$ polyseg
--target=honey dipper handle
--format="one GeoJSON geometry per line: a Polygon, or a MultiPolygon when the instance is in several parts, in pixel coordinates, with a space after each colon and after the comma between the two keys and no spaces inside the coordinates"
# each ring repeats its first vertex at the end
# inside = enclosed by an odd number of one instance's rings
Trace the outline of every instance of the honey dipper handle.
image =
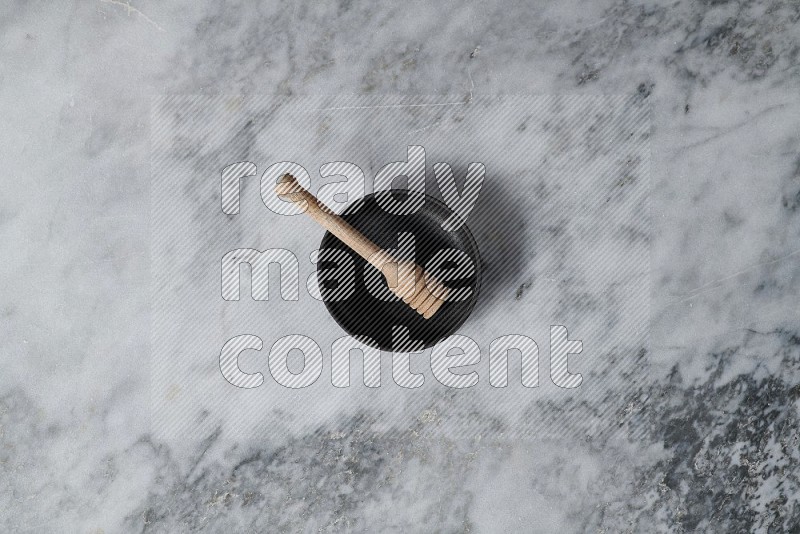
{"type": "Polygon", "coordinates": [[[385,254],[378,254],[382,249],[340,217],[334,213],[310,192],[301,186],[293,176],[287,174],[283,176],[274,189],[278,195],[295,203],[306,201],[307,207],[306,213],[325,229],[329,231],[368,262],[380,270],[386,262],[385,254]],[[381,257],[385,261],[380,261],[381,257]]]}
{"type": "Polygon", "coordinates": [[[426,280],[424,269],[411,261],[397,261],[382,249],[319,201],[315,196],[301,186],[293,176],[286,174],[278,182],[275,187],[276,194],[292,202],[306,205],[306,212],[316,221],[383,274],[390,289],[407,304],[426,319],[430,318],[443,304],[448,292],[447,288],[434,279],[426,280]]]}

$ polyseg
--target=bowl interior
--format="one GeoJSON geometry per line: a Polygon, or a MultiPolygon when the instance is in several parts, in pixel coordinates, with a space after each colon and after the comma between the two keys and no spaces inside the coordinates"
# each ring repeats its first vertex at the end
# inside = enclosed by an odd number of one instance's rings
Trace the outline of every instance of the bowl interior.
{"type": "MultiPolygon", "coordinates": [[[[375,194],[370,194],[349,206],[341,215],[345,220],[382,248],[397,250],[401,233],[413,235],[414,261],[425,268],[438,252],[448,249],[456,249],[466,254],[472,261],[473,270],[445,284],[451,289],[468,288],[465,299],[446,302],[431,318],[426,320],[401,300],[385,301],[375,296],[367,286],[367,282],[386,284],[381,274],[329,232],[324,235],[320,250],[337,249],[349,254],[355,264],[355,289],[349,297],[339,300],[333,300],[338,284],[334,277],[326,276],[324,271],[337,268],[342,262],[332,261],[337,253],[321,253],[321,260],[317,264],[323,301],[333,318],[347,333],[369,345],[391,352],[398,342],[397,351],[408,350],[409,346],[399,344],[404,338],[396,333],[407,329],[408,339],[426,348],[454,333],[464,323],[477,301],[481,278],[481,263],[476,242],[465,224],[453,231],[443,230],[442,223],[453,214],[451,210],[435,198],[425,195],[422,207],[413,214],[394,215],[386,211],[379,205],[375,194]]],[[[399,200],[411,192],[382,192],[377,195],[395,195],[399,200]]],[[[454,264],[443,263],[443,268],[454,267],[454,264]]]]}

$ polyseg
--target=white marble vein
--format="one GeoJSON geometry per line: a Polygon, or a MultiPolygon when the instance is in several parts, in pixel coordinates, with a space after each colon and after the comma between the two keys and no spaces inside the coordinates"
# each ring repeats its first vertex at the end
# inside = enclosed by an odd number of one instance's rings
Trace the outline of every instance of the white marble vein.
{"type": "MultiPolygon", "coordinates": [[[[354,0],[328,4],[307,2],[10,2],[0,5],[0,152],[4,166],[0,220],[0,527],[7,532],[362,531],[791,532],[800,526],[799,420],[800,290],[800,5],[788,0],[673,2],[622,1],[412,3],[390,6],[354,0]],[[293,436],[278,434],[262,444],[232,442],[219,432],[176,443],[161,442],[150,433],[149,318],[149,117],[151,97],[161,94],[452,94],[627,94],[648,101],[652,107],[651,210],[652,219],[650,376],[622,416],[623,436],[577,440],[451,440],[435,432],[435,415],[387,435],[366,415],[331,421],[315,432],[293,436]]],[[[527,279],[518,279],[501,288],[510,300],[527,279]]]]}

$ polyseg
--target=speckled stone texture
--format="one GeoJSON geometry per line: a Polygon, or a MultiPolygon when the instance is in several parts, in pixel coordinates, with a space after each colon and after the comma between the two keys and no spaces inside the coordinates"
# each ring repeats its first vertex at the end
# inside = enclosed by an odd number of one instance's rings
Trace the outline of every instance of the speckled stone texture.
{"type": "MultiPolygon", "coordinates": [[[[342,532],[796,532],[800,529],[798,421],[800,331],[800,4],[788,0],[673,2],[620,1],[375,3],[156,1],[11,2],[0,5],[0,152],[4,166],[0,210],[0,529],[5,532],[342,532]],[[448,420],[447,403],[429,407],[415,422],[396,428],[369,412],[328,420],[317,428],[297,434],[281,431],[258,443],[232,440],[224,428],[173,443],[154,438],[150,424],[150,109],[153,96],[173,94],[372,94],[377,95],[624,94],[651,105],[651,316],[649,370],[620,414],[616,433],[564,438],[447,437],[436,430],[448,420]]],[[[523,301],[541,281],[522,273],[497,285],[493,305],[523,301]]]]}

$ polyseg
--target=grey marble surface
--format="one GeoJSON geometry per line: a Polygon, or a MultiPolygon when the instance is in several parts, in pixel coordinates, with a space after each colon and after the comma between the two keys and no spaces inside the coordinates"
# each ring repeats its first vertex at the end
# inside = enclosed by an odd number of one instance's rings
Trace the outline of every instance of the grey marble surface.
{"type": "MultiPolygon", "coordinates": [[[[554,3],[409,3],[392,7],[353,0],[336,4],[197,2],[5,2],[0,8],[0,103],[4,188],[0,200],[0,359],[0,530],[11,532],[355,531],[532,532],[793,532],[800,528],[800,369],[800,28],[797,2],[566,2],[554,3]],[[650,372],[622,413],[617,434],[533,439],[457,439],[430,430],[429,416],[389,432],[367,413],[332,419],[311,432],[277,433],[266,442],[237,441],[219,430],[177,441],[164,441],[152,433],[150,411],[150,113],[153,96],[173,94],[369,94],[373,95],[624,94],[651,105],[650,372]]],[[[528,279],[520,276],[495,288],[497,302],[512,301],[528,279]]]]}

